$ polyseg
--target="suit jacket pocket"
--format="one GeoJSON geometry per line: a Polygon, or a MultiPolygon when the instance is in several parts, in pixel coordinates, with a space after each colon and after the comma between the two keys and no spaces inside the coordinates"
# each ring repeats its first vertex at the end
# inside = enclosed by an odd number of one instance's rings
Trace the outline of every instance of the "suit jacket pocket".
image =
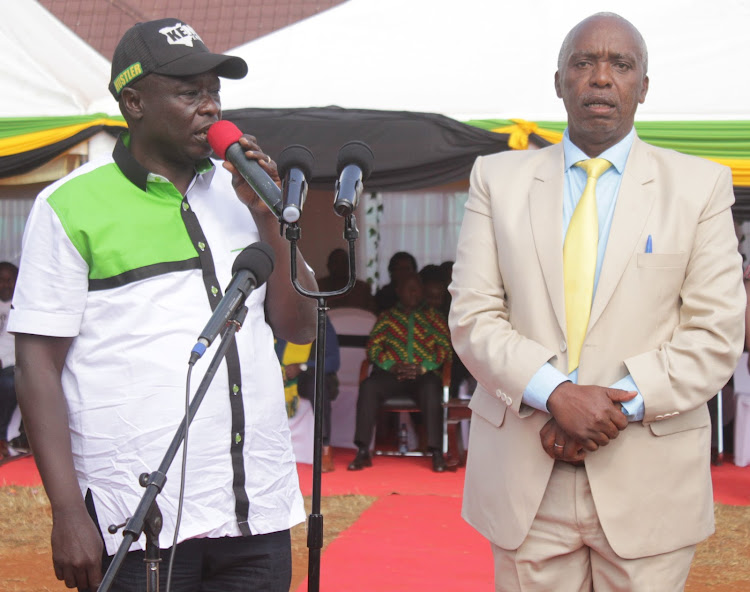
{"type": "Polygon", "coordinates": [[[688,253],[637,253],[637,264],[638,268],[685,268],[688,258],[688,253]]]}
{"type": "Polygon", "coordinates": [[[480,385],[478,385],[473,395],[469,404],[469,408],[475,413],[479,415],[494,426],[499,427],[502,425],[507,408],[506,404],[491,395],[480,385]]]}
{"type": "Polygon", "coordinates": [[[659,436],[663,436],[709,426],[710,424],[710,419],[706,405],[699,408],[682,414],[673,416],[667,419],[652,422],[649,427],[654,435],[659,436]]]}

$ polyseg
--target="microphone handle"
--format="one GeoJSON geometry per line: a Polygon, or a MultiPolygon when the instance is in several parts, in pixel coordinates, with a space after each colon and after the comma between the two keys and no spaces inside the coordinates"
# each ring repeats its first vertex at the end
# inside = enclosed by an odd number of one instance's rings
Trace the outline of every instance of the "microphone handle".
{"type": "Polygon", "coordinates": [[[354,164],[350,164],[343,169],[336,183],[336,191],[334,201],[334,209],[337,214],[342,217],[350,215],[356,208],[363,189],[362,176],[362,171],[360,167],[354,164]]]}
{"type": "Polygon", "coordinates": [[[292,167],[286,175],[282,192],[283,210],[282,217],[285,222],[290,224],[298,221],[301,215],[308,189],[307,183],[304,172],[298,168],[292,167]]]}
{"type": "Polygon", "coordinates": [[[257,287],[256,277],[252,271],[240,268],[232,279],[223,297],[214,311],[207,324],[201,333],[192,353],[198,354],[197,358],[203,355],[206,349],[223,330],[238,308],[243,305],[250,292],[257,287]]]}
{"type": "Polygon", "coordinates": [[[234,143],[227,148],[225,156],[227,160],[233,164],[238,170],[241,175],[255,192],[274,214],[278,220],[282,215],[282,203],[281,190],[255,160],[248,159],[239,143],[234,143]]]}

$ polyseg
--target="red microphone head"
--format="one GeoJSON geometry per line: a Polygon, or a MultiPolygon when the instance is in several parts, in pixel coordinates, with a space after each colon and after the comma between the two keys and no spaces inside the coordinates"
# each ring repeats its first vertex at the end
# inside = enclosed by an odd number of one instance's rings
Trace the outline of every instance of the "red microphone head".
{"type": "Polygon", "coordinates": [[[207,138],[210,145],[214,152],[223,160],[225,160],[225,154],[227,149],[233,144],[237,142],[243,134],[237,126],[228,120],[221,120],[210,126],[207,134],[207,138]]]}

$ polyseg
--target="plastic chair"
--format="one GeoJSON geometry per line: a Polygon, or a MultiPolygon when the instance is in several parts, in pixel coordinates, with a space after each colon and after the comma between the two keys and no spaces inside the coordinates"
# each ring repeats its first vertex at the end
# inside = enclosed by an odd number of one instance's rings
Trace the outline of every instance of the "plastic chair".
{"type": "MultiPolygon", "coordinates": [[[[408,396],[394,396],[385,399],[381,404],[380,413],[404,413],[408,414],[417,413],[421,411],[416,402],[408,396]]],[[[443,427],[443,443],[442,450],[444,454],[448,451],[447,422],[449,415],[449,394],[451,379],[451,364],[444,364],[441,371],[442,385],[443,427]]],[[[409,450],[403,451],[398,449],[382,448],[377,447],[377,433],[376,436],[376,445],[372,452],[378,456],[431,456],[431,453],[420,450],[409,450]]],[[[369,376],[372,365],[368,359],[364,359],[361,364],[359,376],[359,384],[369,376]]]]}

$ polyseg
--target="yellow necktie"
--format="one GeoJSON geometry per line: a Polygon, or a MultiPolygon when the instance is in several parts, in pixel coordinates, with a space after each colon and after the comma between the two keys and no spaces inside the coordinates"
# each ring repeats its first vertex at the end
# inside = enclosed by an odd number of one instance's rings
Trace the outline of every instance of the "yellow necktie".
{"type": "Polygon", "coordinates": [[[587,172],[587,180],[584,190],[571,218],[563,246],[563,265],[567,332],[568,374],[578,367],[582,345],[588,326],[593,296],[598,244],[598,219],[595,188],[599,176],[612,165],[607,159],[595,158],[579,162],[575,164],[587,172]]]}

